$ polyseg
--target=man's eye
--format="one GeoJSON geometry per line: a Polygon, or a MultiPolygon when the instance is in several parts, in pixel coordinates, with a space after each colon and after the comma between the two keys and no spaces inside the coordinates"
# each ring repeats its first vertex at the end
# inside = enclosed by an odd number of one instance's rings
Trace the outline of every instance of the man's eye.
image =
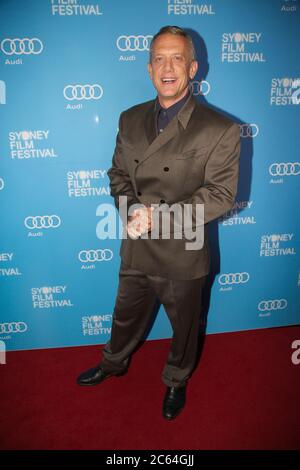
{"type": "Polygon", "coordinates": [[[157,63],[162,61],[162,57],[156,57],[155,59],[155,63],[156,61],[157,63]]]}
{"type": "Polygon", "coordinates": [[[182,61],[183,59],[184,58],[180,55],[176,55],[178,56],[175,56],[175,60],[178,61],[182,61]]]}

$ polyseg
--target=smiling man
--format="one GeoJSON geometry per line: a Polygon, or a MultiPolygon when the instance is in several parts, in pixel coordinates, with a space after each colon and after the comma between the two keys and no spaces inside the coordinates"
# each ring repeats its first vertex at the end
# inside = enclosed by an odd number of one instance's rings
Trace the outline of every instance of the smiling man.
{"type": "Polygon", "coordinates": [[[167,387],[163,401],[162,415],[166,420],[173,420],[185,406],[187,383],[196,364],[201,313],[202,292],[210,266],[208,231],[207,223],[221,216],[233,206],[237,188],[240,145],[239,127],[226,117],[196,102],[189,90],[189,83],[195,76],[198,67],[192,38],[182,29],[175,26],[165,26],[154,36],[150,48],[149,74],[157,93],[156,99],[134,106],[121,114],[116,146],[111,167],[109,171],[111,193],[121,214],[123,210],[123,199],[126,195],[126,216],[123,220],[128,236],[122,240],[120,252],[121,260],[118,291],[115,304],[111,337],[103,350],[101,361],[97,366],[82,373],[77,380],[79,385],[97,385],[107,378],[125,373],[132,353],[148,331],[158,301],[163,305],[170,321],[173,332],[170,350],[162,374],[162,379],[167,387]],[[187,250],[184,230],[173,224],[168,239],[156,225],[153,208],[175,204],[184,209],[188,206],[192,208],[192,231],[204,230],[204,244],[199,249],[187,250]],[[199,224],[196,215],[198,206],[204,206],[204,220],[199,224]],[[147,236],[156,233],[155,237],[147,236]]]}
{"type": "Polygon", "coordinates": [[[154,86],[157,90],[159,103],[164,108],[170,107],[188,95],[189,85],[189,81],[194,78],[198,68],[198,64],[195,58],[195,53],[192,41],[187,37],[170,33],[165,33],[158,36],[152,44],[150,52],[150,62],[148,65],[149,74],[154,86]]]}

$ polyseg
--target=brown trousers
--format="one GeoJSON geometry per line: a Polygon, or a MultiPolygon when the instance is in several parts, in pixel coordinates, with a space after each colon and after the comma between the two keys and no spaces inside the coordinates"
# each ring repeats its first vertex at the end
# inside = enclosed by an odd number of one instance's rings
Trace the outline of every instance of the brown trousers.
{"type": "Polygon", "coordinates": [[[177,387],[185,384],[195,365],[197,356],[200,325],[202,292],[206,276],[191,280],[171,280],[155,275],[149,275],[131,268],[122,262],[119,273],[119,284],[113,318],[111,337],[104,347],[101,365],[107,372],[116,373],[126,370],[130,356],[138,344],[143,338],[153,318],[155,306],[158,300],[163,305],[170,321],[173,331],[171,346],[162,374],[162,381],[168,386],[173,386],[177,387]]]}

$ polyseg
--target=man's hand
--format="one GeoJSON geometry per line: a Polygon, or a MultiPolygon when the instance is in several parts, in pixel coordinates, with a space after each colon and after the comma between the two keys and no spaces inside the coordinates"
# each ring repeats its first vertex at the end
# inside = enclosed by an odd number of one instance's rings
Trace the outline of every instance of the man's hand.
{"type": "Polygon", "coordinates": [[[133,214],[129,217],[129,221],[126,227],[127,232],[130,238],[136,239],[144,233],[145,233],[152,229],[153,221],[152,215],[154,208],[152,207],[144,207],[134,210],[133,214]]]}

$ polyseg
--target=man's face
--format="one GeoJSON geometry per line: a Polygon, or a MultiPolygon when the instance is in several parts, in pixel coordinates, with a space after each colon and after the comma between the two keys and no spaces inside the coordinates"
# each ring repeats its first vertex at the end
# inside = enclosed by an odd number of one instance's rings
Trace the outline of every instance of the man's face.
{"type": "Polygon", "coordinates": [[[149,74],[155,88],[156,88],[161,105],[168,107],[180,100],[187,92],[189,79],[193,79],[197,71],[198,65],[196,61],[191,59],[191,54],[188,41],[182,36],[167,33],[158,37],[154,42],[153,47],[152,60],[148,67],[149,74]]]}

